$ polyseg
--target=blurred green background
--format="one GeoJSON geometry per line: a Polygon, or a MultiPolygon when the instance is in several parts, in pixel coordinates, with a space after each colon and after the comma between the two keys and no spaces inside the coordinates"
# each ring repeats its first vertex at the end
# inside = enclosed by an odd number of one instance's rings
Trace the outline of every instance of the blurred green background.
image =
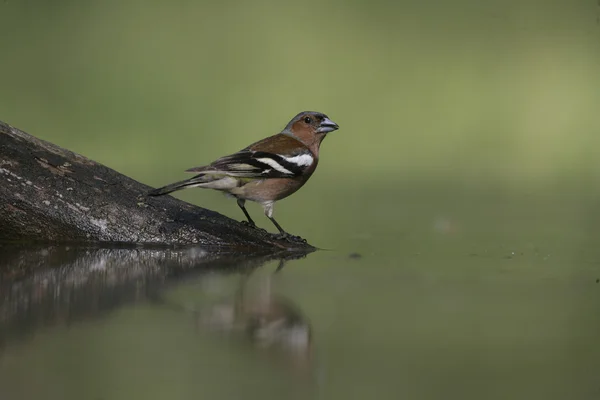
{"type": "MultiPolygon", "coordinates": [[[[311,317],[328,375],[320,377],[329,398],[365,398],[379,387],[383,397],[394,398],[403,384],[417,398],[435,398],[458,387],[473,398],[511,398],[523,387],[524,398],[564,398],[575,389],[585,398],[594,398],[598,390],[598,304],[600,197],[600,41],[599,6],[593,0],[421,1],[190,1],[70,1],[0,0],[0,120],[86,156],[154,187],[187,177],[182,170],[206,163],[279,131],[300,110],[317,110],[327,114],[342,127],[324,142],[318,171],[300,192],[276,205],[276,218],[288,230],[334,252],[320,252],[284,272],[283,290],[311,317]],[[501,395],[508,387],[513,396],[501,395]]],[[[152,383],[166,392],[198,393],[206,380],[220,386],[234,363],[220,352],[212,352],[208,360],[220,360],[220,367],[203,382],[195,376],[214,369],[214,364],[190,366],[186,384],[177,383],[181,366],[201,360],[213,345],[179,337],[187,334],[168,318],[126,309],[104,324],[105,335],[94,325],[40,339],[26,356],[13,349],[5,362],[15,393],[43,393],[47,386],[27,386],[29,365],[41,366],[34,377],[56,381],[55,396],[77,387],[62,384],[38,359],[56,360],[68,366],[55,372],[67,376],[81,364],[59,356],[73,351],[73,360],[100,360],[122,380],[122,395],[145,388],[146,373],[155,378],[163,373],[161,358],[168,361],[170,378],[152,383]],[[142,340],[121,344],[120,339],[137,335],[142,340]],[[151,347],[165,339],[173,347],[151,347]]],[[[211,191],[189,190],[175,195],[240,220],[243,216],[234,202],[211,191]]],[[[241,393],[249,386],[255,364],[232,371],[241,393]]],[[[258,206],[250,205],[250,212],[261,226],[273,229],[258,206]]],[[[85,371],[78,383],[104,386],[105,381],[85,371]]],[[[262,382],[279,383],[269,371],[262,382]]]]}
{"type": "MultiPolygon", "coordinates": [[[[243,148],[250,143],[279,131],[294,114],[305,109],[325,112],[342,127],[325,141],[320,166],[310,184],[275,210],[284,224],[301,224],[308,219],[296,217],[293,212],[308,203],[319,217],[336,213],[339,196],[324,196],[334,188],[397,197],[406,191],[399,188],[408,182],[440,181],[452,184],[491,185],[505,189],[546,188],[568,183],[584,187],[600,178],[600,117],[600,29],[597,4],[591,1],[354,1],[254,2],[232,1],[61,1],[9,0],[0,3],[2,31],[0,38],[0,119],[35,135],[78,152],[155,187],[186,176],[181,171],[243,148]]],[[[196,191],[176,195],[241,219],[234,202],[224,202],[219,194],[196,191]]]]}

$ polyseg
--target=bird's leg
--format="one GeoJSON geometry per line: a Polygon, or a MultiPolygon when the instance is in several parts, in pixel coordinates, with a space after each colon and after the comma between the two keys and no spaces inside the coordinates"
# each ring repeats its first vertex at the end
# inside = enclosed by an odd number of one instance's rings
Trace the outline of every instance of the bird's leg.
{"type": "MultiPolygon", "coordinates": [[[[248,224],[253,227],[257,227],[255,223],[250,216],[245,207],[245,200],[243,199],[238,198],[237,201],[238,206],[239,206],[245,215],[248,221],[247,220],[247,225],[248,224]]],[[[241,222],[244,223],[246,222],[246,221],[241,222]]]]}
{"type": "Polygon", "coordinates": [[[285,239],[289,241],[295,241],[306,242],[306,240],[298,236],[291,235],[285,231],[273,217],[274,206],[274,202],[267,202],[262,204],[266,215],[276,227],[280,233],[276,236],[280,239],[285,239]]]}
{"type": "Polygon", "coordinates": [[[283,229],[275,220],[273,217],[274,207],[274,203],[273,201],[263,202],[262,204],[264,211],[265,215],[270,219],[277,228],[279,231],[282,238],[283,238],[289,235],[283,230],[283,229]]]}
{"type": "Polygon", "coordinates": [[[283,230],[283,229],[277,222],[273,217],[268,216],[268,217],[271,221],[277,228],[279,231],[281,236],[284,237],[290,236],[288,233],[283,230]]]}

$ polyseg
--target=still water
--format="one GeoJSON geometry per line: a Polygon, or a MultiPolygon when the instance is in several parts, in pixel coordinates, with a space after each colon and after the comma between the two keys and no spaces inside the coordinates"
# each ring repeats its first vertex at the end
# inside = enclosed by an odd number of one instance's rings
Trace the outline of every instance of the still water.
{"type": "Polygon", "coordinates": [[[369,208],[360,201],[349,201],[337,211],[354,217],[348,222],[311,224],[312,230],[301,224],[312,244],[328,248],[308,254],[215,255],[203,248],[157,249],[54,245],[1,245],[0,250],[0,399],[299,399],[510,399],[600,399],[600,262],[595,224],[595,200],[561,191],[541,195],[536,191],[514,195],[457,191],[441,197],[414,191],[404,196],[402,208],[391,196],[369,200],[369,208]]]}

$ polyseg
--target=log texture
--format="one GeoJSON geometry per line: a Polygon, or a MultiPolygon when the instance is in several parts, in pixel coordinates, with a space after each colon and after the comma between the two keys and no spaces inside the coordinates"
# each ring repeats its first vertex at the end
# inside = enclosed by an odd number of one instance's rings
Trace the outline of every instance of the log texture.
{"type": "Polygon", "coordinates": [[[87,158],[30,135],[0,121],[0,240],[19,241],[27,240],[63,242],[108,242],[150,244],[165,246],[196,244],[209,247],[217,251],[256,251],[260,249],[310,249],[314,247],[302,242],[281,240],[263,230],[252,228],[215,212],[192,205],[169,196],[154,198],[145,196],[151,188],[87,158]]]}

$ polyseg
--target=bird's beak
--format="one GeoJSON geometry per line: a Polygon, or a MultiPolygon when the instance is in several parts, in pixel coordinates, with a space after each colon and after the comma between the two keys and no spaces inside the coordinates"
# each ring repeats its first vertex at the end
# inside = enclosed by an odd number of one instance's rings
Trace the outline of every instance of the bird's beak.
{"type": "Polygon", "coordinates": [[[339,127],[336,123],[332,121],[328,118],[324,118],[321,122],[317,130],[318,133],[328,133],[337,130],[339,127]]]}

